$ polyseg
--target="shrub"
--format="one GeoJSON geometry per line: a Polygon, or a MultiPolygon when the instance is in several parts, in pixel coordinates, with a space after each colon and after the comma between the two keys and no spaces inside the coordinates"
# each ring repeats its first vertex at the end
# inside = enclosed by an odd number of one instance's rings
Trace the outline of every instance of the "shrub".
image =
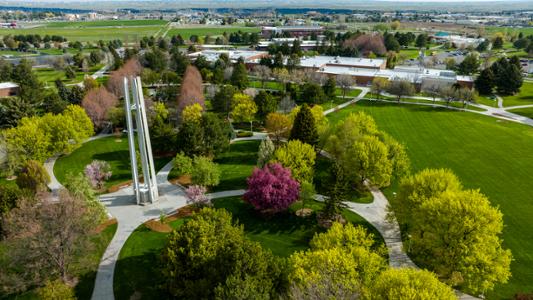
{"type": "Polygon", "coordinates": [[[238,138],[249,137],[253,136],[253,132],[249,131],[238,131],[236,135],[238,138]]]}
{"type": "Polygon", "coordinates": [[[219,184],[220,178],[220,171],[217,164],[213,162],[210,158],[202,156],[196,156],[193,161],[193,169],[191,175],[191,179],[194,184],[205,186],[215,186],[219,184]]]}
{"type": "Polygon", "coordinates": [[[171,233],[166,247],[163,252],[163,273],[167,281],[166,285],[171,295],[180,299],[212,299],[216,295],[218,299],[268,299],[277,294],[280,285],[281,275],[278,262],[271,253],[262,249],[260,245],[247,239],[242,226],[237,226],[232,223],[231,216],[227,211],[204,208],[178,229],[171,233]]]}
{"type": "Polygon", "coordinates": [[[290,169],[293,177],[295,179],[299,182],[308,181],[312,181],[313,177],[316,154],[313,146],[299,141],[300,140],[292,140],[277,149],[274,154],[273,160],[280,163],[285,167],[290,169]]]}
{"type": "Polygon", "coordinates": [[[16,182],[20,189],[27,189],[35,193],[41,191],[46,190],[47,186],[50,181],[50,177],[46,170],[40,162],[32,160],[26,162],[25,166],[21,169],[17,176],[16,182]]]}
{"type": "Polygon", "coordinates": [[[185,191],[186,194],[188,198],[187,200],[187,204],[191,204],[198,207],[205,206],[210,206],[211,204],[210,199],[206,196],[206,192],[207,190],[205,187],[197,185],[190,185],[185,191]]]}
{"type": "Polygon", "coordinates": [[[39,288],[37,294],[39,299],[62,300],[67,300],[76,299],[74,291],[71,287],[64,283],[60,280],[55,280],[53,281],[47,281],[44,287],[39,288]]]}
{"type": "Polygon", "coordinates": [[[278,163],[274,164],[268,164],[262,169],[256,168],[247,180],[248,185],[248,189],[244,195],[244,200],[254,206],[256,210],[275,212],[285,211],[291,204],[298,200],[300,184],[292,178],[290,170],[284,168],[278,163]]]}
{"type": "Polygon", "coordinates": [[[191,174],[193,170],[193,159],[187,156],[182,152],[179,152],[174,159],[174,167],[178,175],[180,176],[188,174],[191,174]]]}
{"type": "Polygon", "coordinates": [[[108,162],[97,160],[93,160],[90,164],[86,166],[84,171],[85,175],[89,180],[93,188],[99,189],[103,188],[104,182],[109,179],[112,175],[111,167],[108,162]]]}

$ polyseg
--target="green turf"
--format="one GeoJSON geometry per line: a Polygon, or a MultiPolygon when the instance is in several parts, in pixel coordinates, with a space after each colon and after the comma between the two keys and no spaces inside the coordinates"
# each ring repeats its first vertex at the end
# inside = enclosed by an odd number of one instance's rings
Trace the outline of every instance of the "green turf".
{"type": "MultiPolygon", "coordinates": [[[[140,294],[138,299],[162,299],[167,298],[159,285],[163,282],[159,264],[160,254],[166,243],[168,234],[152,231],[144,225],[141,225],[132,233],[122,248],[116,265],[114,277],[114,294],[116,299],[129,299],[136,292],[140,294]]],[[[184,223],[184,219],[179,219],[168,223],[171,227],[176,228],[184,223]]]]}
{"type": "MultiPolygon", "coordinates": [[[[358,89],[350,89],[346,91],[346,97],[358,97],[362,90],[358,89]]],[[[335,93],[338,96],[343,96],[343,91],[341,88],[337,87],[335,93]]]]}
{"type": "MultiPolygon", "coordinates": [[[[511,298],[514,293],[531,291],[533,279],[533,218],[533,202],[531,184],[533,180],[533,128],[523,125],[471,113],[409,105],[401,105],[363,101],[339,112],[327,115],[333,123],[347,116],[350,112],[365,111],[374,117],[380,128],[405,144],[414,172],[427,168],[449,168],[455,172],[467,188],[478,188],[489,197],[492,203],[500,208],[504,215],[504,247],[512,249],[514,260],[512,264],[513,276],[508,284],[496,287],[489,295],[490,299],[511,298]]],[[[392,188],[387,193],[392,195],[392,188]]]]}
{"type": "MultiPolygon", "coordinates": [[[[114,289],[115,299],[129,299],[135,291],[141,299],[159,299],[168,298],[161,286],[163,282],[159,262],[161,250],[165,247],[168,234],[155,232],[141,224],[130,236],[121,250],[115,271],[114,289]]],[[[252,240],[257,241],[264,247],[271,250],[275,255],[286,257],[295,251],[307,249],[309,241],[315,233],[324,230],[317,227],[315,216],[304,218],[295,217],[293,211],[301,207],[299,203],[292,206],[289,213],[266,219],[260,216],[252,209],[250,205],[243,202],[240,197],[231,197],[214,200],[215,208],[223,208],[232,213],[234,219],[243,225],[247,236],[252,240]]],[[[362,225],[371,231],[378,241],[379,246],[383,244],[381,237],[373,227],[356,214],[348,211],[344,211],[345,218],[352,223],[362,225]]],[[[314,201],[307,206],[317,210],[324,204],[314,201]]],[[[184,223],[181,218],[170,223],[174,229],[184,223]]]]}
{"type": "Polygon", "coordinates": [[[221,171],[221,179],[219,185],[212,189],[214,191],[219,191],[241,189],[246,188],[246,178],[251,175],[253,169],[256,165],[257,161],[257,154],[259,147],[260,141],[243,141],[239,142],[236,142],[230,145],[230,149],[226,152],[218,156],[214,161],[218,164],[221,171]]]}
{"type": "Polygon", "coordinates": [[[520,115],[533,119],[533,107],[529,107],[527,108],[523,108],[508,110],[508,112],[514,113],[520,115]]]}
{"type": "Polygon", "coordinates": [[[533,104],[533,82],[530,82],[524,81],[519,93],[509,96],[503,96],[503,105],[506,107],[514,106],[523,105],[533,104]]]}
{"type": "Polygon", "coordinates": [[[90,75],[101,69],[103,65],[101,64],[91,67],[87,73],[85,73],[79,70],[76,70],[76,77],[72,79],[67,79],[64,70],[58,70],[51,68],[38,68],[34,69],[34,71],[40,81],[48,85],[54,86],[54,83],[58,78],[66,84],[72,84],[82,82],[84,79],[85,75],[90,75]]]}
{"type": "Polygon", "coordinates": [[[18,57],[29,56],[33,56],[37,55],[36,53],[24,52],[8,50],[0,50],[0,57],[5,56],[14,56],[18,57]]]}
{"type": "Polygon", "coordinates": [[[205,26],[197,27],[190,27],[174,28],[170,29],[166,36],[169,37],[177,35],[181,35],[183,39],[189,39],[191,35],[196,35],[200,37],[204,37],[209,34],[212,37],[217,36],[221,36],[225,32],[228,34],[239,31],[246,32],[254,32],[259,33],[261,29],[258,27],[244,27],[222,26],[215,27],[205,26]]]}
{"type": "MultiPolygon", "coordinates": [[[[279,91],[283,90],[283,87],[282,83],[277,82],[273,81],[266,81],[264,87],[266,89],[278,90],[279,91]]],[[[258,88],[263,88],[262,84],[260,80],[250,80],[248,84],[249,87],[258,88]]]]}
{"type": "MultiPolygon", "coordinates": [[[[110,164],[112,171],[112,176],[105,184],[106,188],[116,184],[122,183],[132,179],[131,172],[127,138],[116,139],[115,137],[107,137],[85,143],[79,148],[69,155],[63,156],[58,159],[54,167],[54,173],[59,181],[64,183],[66,178],[69,173],[76,173],[83,172],[84,168],[94,160],[101,160],[106,161],[110,164]]],[[[161,169],[171,158],[159,158],[155,157],[154,162],[157,171],[161,169]]]]}
{"type": "Polygon", "coordinates": [[[494,107],[498,107],[498,101],[493,97],[495,96],[489,96],[477,95],[475,101],[476,103],[481,104],[488,106],[494,107]]]}
{"type": "Polygon", "coordinates": [[[165,20],[153,20],[109,20],[87,21],[76,21],[58,22],[54,22],[44,23],[42,27],[51,28],[69,28],[92,27],[105,27],[120,26],[124,27],[133,26],[141,26],[160,25],[164,25],[169,22],[165,20]]]}

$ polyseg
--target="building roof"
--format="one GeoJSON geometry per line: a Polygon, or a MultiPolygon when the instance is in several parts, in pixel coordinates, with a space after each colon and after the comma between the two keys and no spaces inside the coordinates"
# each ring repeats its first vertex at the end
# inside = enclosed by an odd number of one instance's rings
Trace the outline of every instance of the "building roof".
{"type": "Polygon", "coordinates": [[[277,27],[273,26],[265,26],[261,28],[263,29],[261,30],[274,31],[311,31],[324,30],[324,27],[320,26],[281,26],[277,27]]]}
{"type": "Polygon", "coordinates": [[[385,62],[385,60],[381,59],[353,58],[355,57],[316,56],[311,57],[305,57],[300,60],[300,66],[305,67],[311,67],[318,68],[326,66],[326,65],[331,66],[339,65],[352,67],[357,68],[357,67],[366,68],[380,68],[385,62]]]}
{"type": "Polygon", "coordinates": [[[238,60],[241,56],[245,62],[255,60],[259,56],[263,56],[269,53],[264,51],[240,50],[205,50],[189,54],[189,57],[196,58],[201,55],[205,57],[207,61],[211,62],[215,62],[219,58],[221,54],[226,53],[231,61],[234,62],[238,60]]]}
{"type": "Polygon", "coordinates": [[[422,83],[423,80],[435,80],[451,82],[459,81],[464,82],[472,82],[473,80],[471,76],[459,76],[453,71],[412,67],[397,67],[394,69],[377,69],[359,68],[339,66],[326,66],[321,68],[320,68],[318,72],[327,74],[338,75],[345,75],[367,77],[379,77],[386,78],[389,80],[406,80],[415,83],[422,83]]]}
{"type": "Polygon", "coordinates": [[[13,82],[4,82],[0,83],[0,89],[6,89],[15,88],[19,87],[19,85],[13,82]]]}

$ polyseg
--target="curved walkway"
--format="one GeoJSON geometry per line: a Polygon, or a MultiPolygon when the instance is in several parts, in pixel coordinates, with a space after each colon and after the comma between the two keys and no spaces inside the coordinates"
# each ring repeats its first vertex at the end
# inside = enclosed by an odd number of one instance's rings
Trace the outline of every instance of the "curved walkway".
{"type": "Polygon", "coordinates": [[[169,173],[173,166],[172,160],[160,170],[156,176],[159,183],[158,187],[160,194],[159,201],[150,205],[142,206],[137,205],[131,187],[124,188],[114,193],[103,195],[100,198],[102,202],[107,208],[110,214],[117,219],[118,225],[116,233],[107,248],[101,260],[98,270],[93,290],[92,299],[97,300],[114,300],[113,280],[115,267],[119,257],[120,251],[128,238],[135,229],[145,222],[151,219],[157,218],[162,214],[169,214],[186,205],[186,197],[184,193],[180,188],[169,183],[167,179],[169,173]]]}

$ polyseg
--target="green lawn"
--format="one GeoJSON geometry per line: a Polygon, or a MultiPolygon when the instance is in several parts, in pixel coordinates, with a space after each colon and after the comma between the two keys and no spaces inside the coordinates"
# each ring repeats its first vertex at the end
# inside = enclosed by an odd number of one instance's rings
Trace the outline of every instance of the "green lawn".
{"type": "Polygon", "coordinates": [[[506,107],[514,106],[523,105],[533,104],[533,82],[530,82],[524,81],[519,93],[518,93],[514,95],[501,97],[504,99],[503,104],[506,107]]]}
{"type": "MultiPolygon", "coordinates": [[[[69,155],[63,156],[58,159],[54,167],[54,173],[59,181],[64,183],[69,173],[76,173],[83,172],[84,168],[94,160],[101,160],[106,161],[110,164],[112,171],[112,177],[106,182],[105,187],[108,188],[114,185],[128,181],[132,179],[127,138],[123,137],[117,140],[115,137],[107,137],[85,143],[78,149],[69,155]]],[[[154,163],[157,170],[161,169],[171,158],[155,158],[154,163]]]]}
{"type": "MultiPolygon", "coordinates": [[[[163,282],[160,269],[159,260],[160,254],[166,243],[168,234],[152,231],[144,225],[141,225],[132,233],[121,250],[115,269],[114,278],[114,294],[116,299],[129,299],[135,291],[140,294],[138,299],[163,299],[167,298],[164,292],[159,285],[163,282]]],[[[184,219],[179,219],[168,223],[172,228],[176,228],[184,223],[184,219]]]]}
{"type": "MultiPolygon", "coordinates": [[[[533,213],[532,185],[533,179],[533,128],[527,126],[470,113],[410,105],[401,105],[363,101],[339,112],[328,115],[332,123],[344,118],[351,112],[364,111],[373,116],[380,128],[405,144],[414,172],[427,168],[449,168],[456,173],[467,188],[478,188],[489,197],[492,203],[500,208],[504,215],[504,247],[512,249],[514,259],[512,269],[513,276],[508,284],[496,287],[489,295],[489,299],[508,299],[518,292],[531,292],[533,279],[533,213]]],[[[391,197],[394,187],[384,191],[391,197]]]]}
{"type": "MultiPolygon", "coordinates": [[[[265,89],[269,89],[281,91],[283,90],[283,84],[275,81],[266,81],[264,87],[265,89]]],[[[258,88],[262,88],[262,84],[260,80],[250,80],[248,84],[249,87],[258,88]]]]}
{"type": "Polygon", "coordinates": [[[223,26],[219,26],[215,27],[209,26],[200,26],[196,27],[190,27],[174,28],[170,29],[166,36],[171,37],[179,34],[186,40],[190,38],[191,35],[196,35],[200,37],[204,37],[209,34],[212,37],[217,36],[221,36],[225,32],[229,34],[231,33],[240,31],[245,32],[254,32],[258,33],[262,30],[258,27],[245,27],[223,26]]]}
{"type": "MultiPolygon", "coordinates": [[[[361,90],[359,89],[348,89],[346,93],[346,97],[358,97],[361,92],[361,90]]],[[[338,96],[343,96],[343,91],[342,89],[337,87],[335,93],[338,96]]]]}
{"type": "MultiPolygon", "coordinates": [[[[168,234],[155,232],[141,224],[130,236],[121,250],[115,271],[114,290],[116,299],[128,299],[135,291],[141,299],[159,299],[168,298],[161,287],[163,280],[159,266],[160,253],[165,246],[168,234]]],[[[264,247],[271,250],[274,254],[283,257],[287,257],[295,251],[307,249],[309,241],[315,233],[324,230],[317,227],[315,216],[304,218],[296,217],[293,212],[300,208],[300,204],[293,205],[288,213],[266,219],[258,215],[249,204],[244,203],[240,197],[231,197],[214,200],[215,208],[223,208],[232,213],[234,219],[243,225],[247,236],[252,240],[257,241],[264,247]]],[[[359,224],[369,229],[379,241],[379,245],[384,243],[381,237],[374,228],[355,213],[345,211],[344,215],[347,220],[355,224],[359,224]]],[[[175,229],[183,223],[183,219],[179,219],[169,224],[175,229]]],[[[313,202],[307,206],[317,210],[323,205],[318,202],[313,202]]]]}
{"type": "Polygon", "coordinates": [[[497,107],[498,106],[498,102],[493,96],[489,96],[477,95],[475,101],[476,103],[485,105],[493,107],[497,107]]]}
{"type": "Polygon", "coordinates": [[[246,178],[250,176],[257,162],[257,154],[259,147],[260,141],[242,141],[240,142],[236,142],[230,145],[230,149],[226,152],[218,156],[215,160],[219,165],[221,171],[220,184],[213,189],[213,191],[220,191],[240,189],[246,188],[246,178]]]}
{"type": "Polygon", "coordinates": [[[33,56],[37,55],[36,53],[24,52],[8,50],[0,50],[0,57],[5,56],[3,55],[10,56],[22,57],[25,56],[33,56]]]}
{"type": "Polygon", "coordinates": [[[530,108],[524,108],[508,110],[508,112],[514,113],[520,115],[533,119],[533,107],[528,107],[530,108]]]}

